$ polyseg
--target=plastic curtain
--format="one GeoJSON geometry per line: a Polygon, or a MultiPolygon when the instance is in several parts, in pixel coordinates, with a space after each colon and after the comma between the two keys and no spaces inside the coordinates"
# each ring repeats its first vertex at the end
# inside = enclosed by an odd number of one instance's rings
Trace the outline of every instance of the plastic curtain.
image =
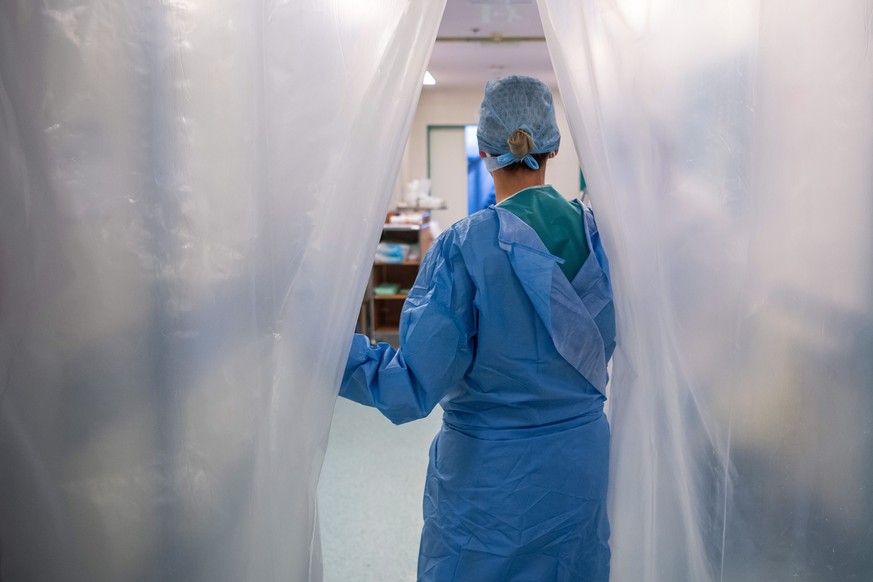
{"type": "Polygon", "coordinates": [[[553,64],[611,262],[620,333],[610,399],[613,438],[611,464],[612,580],[628,581],[872,580],[873,574],[873,313],[873,2],[864,0],[824,3],[813,0],[538,0],[553,64]]]}
{"type": "Polygon", "coordinates": [[[161,1],[137,2],[8,0],[0,4],[0,577],[4,581],[287,581],[321,579],[315,491],[342,366],[444,3],[427,0],[161,1]]]}

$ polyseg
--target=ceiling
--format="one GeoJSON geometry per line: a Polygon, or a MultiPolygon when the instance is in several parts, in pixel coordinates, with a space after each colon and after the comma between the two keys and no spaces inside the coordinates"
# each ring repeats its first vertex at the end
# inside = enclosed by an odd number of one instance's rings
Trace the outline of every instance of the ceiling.
{"type": "Polygon", "coordinates": [[[436,88],[457,87],[482,87],[485,81],[513,74],[530,75],[541,79],[549,85],[555,86],[555,78],[543,34],[543,30],[535,0],[448,0],[428,68],[437,82],[436,88]]]}

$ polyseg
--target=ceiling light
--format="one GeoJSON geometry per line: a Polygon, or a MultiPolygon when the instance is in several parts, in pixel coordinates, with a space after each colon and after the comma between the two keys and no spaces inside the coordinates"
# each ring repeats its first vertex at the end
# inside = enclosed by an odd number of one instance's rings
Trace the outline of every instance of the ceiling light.
{"type": "Polygon", "coordinates": [[[431,75],[429,71],[425,71],[425,73],[423,81],[423,85],[434,85],[437,83],[436,82],[435,78],[431,75]]]}

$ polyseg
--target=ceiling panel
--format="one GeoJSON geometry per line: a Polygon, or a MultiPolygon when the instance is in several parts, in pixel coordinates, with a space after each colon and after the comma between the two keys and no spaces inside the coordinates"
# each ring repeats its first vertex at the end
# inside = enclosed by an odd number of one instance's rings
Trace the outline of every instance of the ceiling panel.
{"type": "Polygon", "coordinates": [[[446,8],[428,69],[437,80],[437,87],[481,87],[485,81],[511,74],[523,74],[537,77],[551,85],[555,84],[554,75],[545,42],[541,40],[532,42],[513,42],[512,37],[543,38],[543,30],[534,0],[447,0],[446,8]],[[495,43],[494,38],[507,39],[495,43]],[[462,38],[483,40],[457,40],[462,38]]]}

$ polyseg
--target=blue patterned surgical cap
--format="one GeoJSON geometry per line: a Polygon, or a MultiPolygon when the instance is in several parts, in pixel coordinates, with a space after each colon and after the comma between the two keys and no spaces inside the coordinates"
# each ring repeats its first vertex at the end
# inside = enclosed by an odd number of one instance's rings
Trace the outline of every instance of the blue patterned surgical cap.
{"type": "Polygon", "coordinates": [[[489,155],[485,160],[487,169],[491,171],[522,161],[532,169],[538,169],[539,165],[530,154],[519,159],[511,153],[507,141],[516,130],[524,130],[533,137],[534,145],[529,154],[547,153],[558,150],[560,143],[560,134],[557,126],[552,95],[548,87],[540,80],[524,76],[509,76],[495,81],[490,81],[486,84],[477,133],[479,149],[489,155]]]}

